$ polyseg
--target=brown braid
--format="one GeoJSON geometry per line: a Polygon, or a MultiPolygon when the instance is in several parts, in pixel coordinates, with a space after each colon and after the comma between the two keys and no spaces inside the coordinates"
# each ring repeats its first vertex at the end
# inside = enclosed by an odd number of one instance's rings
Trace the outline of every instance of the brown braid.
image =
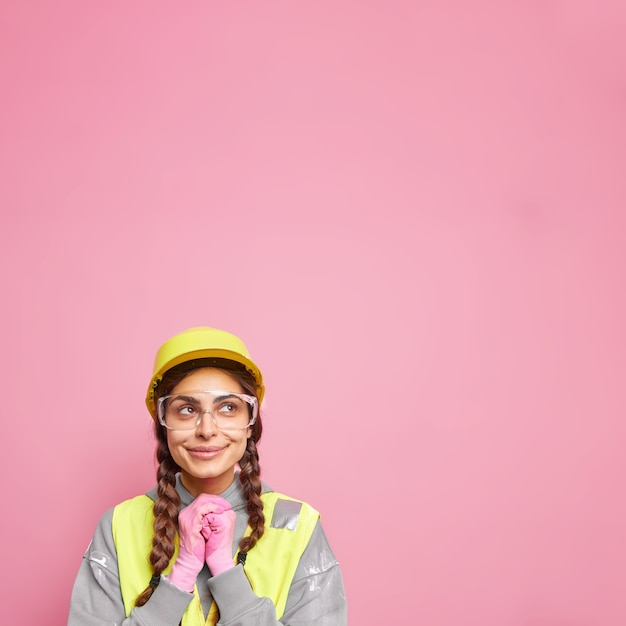
{"type": "MultiPolygon", "coordinates": [[[[260,498],[262,487],[260,476],[259,459],[253,432],[253,434],[248,440],[246,449],[242,458],[239,463],[241,470],[239,477],[246,502],[249,519],[249,524],[252,530],[250,535],[241,539],[239,546],[240,552],[247,552],[254,547],[264,533],[265,527],[265,519],[262,502],[260,498]]],[[[259,432],[257,439],[261,437],[259,432]]]]}
{"type": "MultiPolygon", "coordinates": [[[[150,562],[153,568],[153,575],[158,578],[168,565],[174,553],[174,542],[178,527],[178,515],[180,508],[180,498],[175,488],[176,482],[176,472],[180,469],[170,455],[164,433],[157,432],[157,459],[159,463],[157,471],[157,499],[154,504],[154,534],[152,542],[152,550],[149,557],[150,562]]],[[[150,585],[139,595],[136,601],[136,606],[143,606],[151,596],[155,587],[150,585]]],[[[164,431],[159,424],[155,422],[155,430],[164,431]]]]}
{"type": "MultiPolygon", "coordinates": [[[[157,580],[168,565],[174,553],[174,543],[178,528],[178,515],[181,507],[180,498],[175,488],[176,482],[176,473],[181,470],[170,455],[165,429],[155,420],[155,432],[157,443],[156,457],[159,464],[157,471],[157,499],[154,505],[154,535],[149,559],[153,569],[153,580],[157,580]]],[[[260,410],[255,423],[251,428],[251,433],[243,456],[239,463],[241,471],[239,478],[241,483],[249,517],[249,524],[252,529],[251,535],[241,540],[239,546],[240,552],[246,552],[253,548],[264,533],[265,527],[265,519],[260,495],[262,490],[258,452],[256,446],[262,435],[262,422],[260,410]]],[[[166,395],[191,372],[202,367],[215,367],[223,370],[234,378],[241,386],[245,393],[256,396],[257,390],[254,377],[236,362],[222,359],[200,359],[183,363],[166,372],[155,392],[155,399],[166,395]]],[[[149,584],[136,600],[136,606],[143,606],[151,596],[155,587],[149,584]]]]}

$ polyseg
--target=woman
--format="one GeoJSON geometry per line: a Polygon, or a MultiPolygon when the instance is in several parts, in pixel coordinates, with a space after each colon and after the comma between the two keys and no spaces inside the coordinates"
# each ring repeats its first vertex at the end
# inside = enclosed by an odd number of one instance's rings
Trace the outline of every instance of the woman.
{"type": "Polygon", "coordinates": [[[274,492],[260,480],[257,444],[263,431],[259,408],[264,394],[263,376],[239,338],[220,330],[204,327],[191,329],[172,338],[159,349],[145,402],[154,421],[157,444],[157,486],[150,492],[122,503],[104,515],[83,558],[72,595],[68,626],[111,625],[137,626],[264,625],[288,624],[333,626],[347,624],[345,595],[339,566],[324,536],[317,511],[305,503],[274,492]]]}

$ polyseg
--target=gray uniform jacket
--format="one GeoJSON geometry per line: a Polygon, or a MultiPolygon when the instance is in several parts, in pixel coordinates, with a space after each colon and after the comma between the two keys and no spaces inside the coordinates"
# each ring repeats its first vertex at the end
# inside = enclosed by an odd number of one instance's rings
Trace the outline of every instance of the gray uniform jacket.
{"type": "MultiPolygon", "coordinates": [[[[241,564],[213,578],[206,565],[196,580],[202,605],[206,616],[214,598],[220,610],[219,626],[274,626],[278,624],[304,626],[345,626],[347,622],[346,598],[340,569],[319,521],[301,558],[290,588],[285,611],[280,621],[277,621],[274,604],[270,599],[257,596],[252,589],[241,564]]],[[[173,585],[164,577],[150,599],[143,607],[135,607],[126,618],[120,588],[116,549],[112,540],[112,509],[104,514],[84,555],[75,583],[71,599],[68,626],[177,626],[193,596],[173,585]]],[[[247,526],[248,517],[238,478],[220,495],[228,501],[237,515],[233,549],[234,554],[247,526]]],[[[176,487],[184,507],[193,502],[193,496],[183,487],[179,476],[176,487]]],[[[147,494],[156,499],[156,488],[147,494]]],[[[265,484],[263,491],[272,491],[265,484]]]]}

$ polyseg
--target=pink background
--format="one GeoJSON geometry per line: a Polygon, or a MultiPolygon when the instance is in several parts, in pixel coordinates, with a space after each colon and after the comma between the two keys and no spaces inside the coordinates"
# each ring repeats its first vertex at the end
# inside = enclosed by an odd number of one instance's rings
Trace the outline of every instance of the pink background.
{"type": "Polygon", "coordinates": [[[240,333],[266,374],[268,387],[261,457],[266,482],[319,508],[345,576],[352,625],[421,624],[429,626],[622,626],[626,621],[625,387],[626,167],[626,5],[622,2],[517,1],[435,2],[368,1],[2,2],[1,40],[2,375],[2,623],[63,625],[77,568],[100,514],[119,501],[148,489],[154,483],[150,421],[142,402],[155,350],[170,334],[203,323],[240,333]]]}

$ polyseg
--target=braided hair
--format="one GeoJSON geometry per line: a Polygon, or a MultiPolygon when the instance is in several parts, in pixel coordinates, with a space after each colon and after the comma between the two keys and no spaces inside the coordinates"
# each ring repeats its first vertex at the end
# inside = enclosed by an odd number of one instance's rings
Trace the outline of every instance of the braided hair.
{"type": "MultiPolygon", "coordinates": [[[[173,557],[175,545],[175,538],[178,531],[178,515],[181,508],[181,501],[176,489],[176,475],[180,468],[172,457],[168,446],[165,428],[155,419],[156,457],[158,462],[157,475],[157,498],[153,506],[154,518],[154,532],[151,551],[149,557],[153,575],[146,588],[137,598],[135,606],[142,606],[148,601],[155,589],[162,573],[167,567],[173,557]]],[[[265,520],[261,498],[262,485],[260,478],[260,469],[257,445],[262,433],[262,423],[260,411],[255,422],[250,428],[251,434],[247,441],[246,448],[239,463],[240,467],[239,479],[246,504],[251,534],[241,539],[238,552],[243,555],[253,548],[265,532],[265,520]]],[[[194,370],[205,367],[219,368],[231,376],[239,383],[246,394],[257,396],[257,388],[254,376],[238,363],[226,359],[211,358],[189,361],[176,366],[165,373],[155,392],[155,400],[170,393],[172,389],[194,370]]]]}

